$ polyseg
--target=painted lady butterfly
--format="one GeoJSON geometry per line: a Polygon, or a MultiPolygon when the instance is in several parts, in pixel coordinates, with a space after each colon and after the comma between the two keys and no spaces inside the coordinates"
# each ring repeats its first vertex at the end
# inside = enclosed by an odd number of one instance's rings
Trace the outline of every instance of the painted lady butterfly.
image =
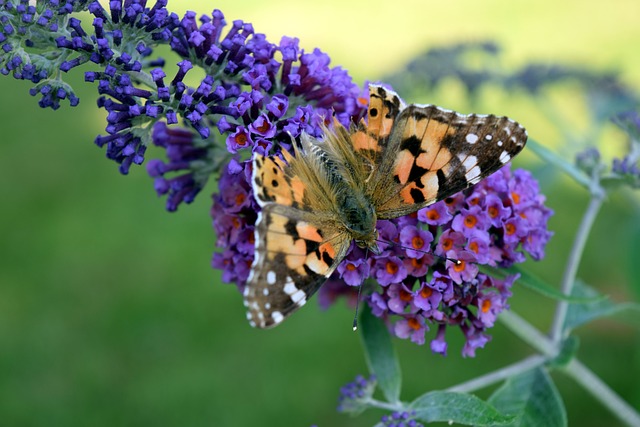
{"type": "Polygon", "coordinates": [[[300,307],[317,291],[345,257],[352,241],[374,253],[378,253],[376,219],[391,219],[412,213],[477,183],[510,161],[526,145],[527,133],[523,127],[506,117],[478,115],[463,115],[431,105],[405,105],[395,92],[373,84],[369,89],[368,119],[349,131],[335,121],[333,132],[328,130],[322,142],[304,134],[299,147],[294,147],[294,157],[283,150],[283,158],[255,155],[253,162],[252,186],[261,210],[256,223],[255,240],[255,257],[244,293],[247,316],[252,327],[268,328],[278,324],[300,307]]]}

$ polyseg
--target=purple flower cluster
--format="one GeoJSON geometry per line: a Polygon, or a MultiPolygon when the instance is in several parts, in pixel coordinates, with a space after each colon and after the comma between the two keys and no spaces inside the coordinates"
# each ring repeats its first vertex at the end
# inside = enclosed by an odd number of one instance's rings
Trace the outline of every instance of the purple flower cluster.
{"type": "Polygon", "coordinates": [[[381,422],[379,425],[386,427],[424,427],[423,425],[414,419],[415,415],[415,411],[405,412],[407,411],[397,411],[389,415],[385,415],[381,418],[381,422]]]}
{"type": "Polygon", "coordinates": [[[214,201],[211,211],[214,227],[217,237],[217,246],[223,248],[223,252],[214,253],[212,261],[212,267],[222,270],[222,278],[224,282],[236,284],[242,291],[246,283],[254,256],[254,225],[260,208],[254,198],[250,184],[251,168],[251,161],[242,162],[232,159],[228,166],[224,168],[218,183],[220,191],[212,197],[214,201]]]}
{"type": "Polygon", "coordinates": [[[589,147],[578,153],[575,162],[577,167],[588,175],[592,180],[601,181],[608,187],[612,184],[620,184],[627,185],[635,189],[640,188],[640,112],[633,110],[629,110],[612,117],[612,121],[620,127],[628,136],[628,141],[625,152],[618,157],[613,158],[610,169],[610,174],[608,166],[603,160],[600,151],[595,147],[589,147]]]}
{"type": "MultiPolygon", "coordinates": [[[[179,100],[177,109],[188,125],[197,131],[200,139],[215,140],[217,136],[210,135],[210,128],[215,126],[222,138],[227,151],[232,154],[253,152],[264,154],[290,147],[290,141],[304,132],[317,136],[321,136],[321,124],[328,124],[334,112],[345,125],[356,119],[364,112],[364,103],[358,102],[360,90],[342,68],[329,68],[329,57],[318,50],[307,54],[299,48],[297,39],[284,37],[278,46],[268,42],[263,34],[255,33],[251,24],[235,20],[223,36],[226,23],[221,12],[216,10],[211,16],[202,16],[198,26],[194,13],[188,12],[173,31],[172,48],[186,59],[179,63],[180,70],[168,86],[179,100]],[[212,70],[195,89],[186,87],[181,81],[193,65],[191,61],[212,70]]],[[[175,162],[171,158],[165,170],[192,176],[201,189],[202,185],[194,171],[194,162],[175,162]]],[[[153,75],[160,95],[161,88],[166,88],[161,70],[154,70],[153,75]]],[[[169,189],[169,199],[177,199],[176,194],[186,192],[177,186],[169,189]]],[[[191,180],[185,180],[191,188],[191,180]]],[[[226,188],[221,184],[221,193],[226,188]]]]}
{"type": "Polygon", "coordinates": [[[340,389],[340,394],[338,400],[338,405],[337,410],[340,412],[358,412],[365,408],[366,401],[372,397],[376,387],[376,378],[374,374],[367,379],[359,375],[354,380],[354,381],[347,384],[340,389]]]}
{"type": "Polygon", "coordinates": [[[379,221],[378,228],[382,240],[391,243],[384,247],[381,254],[372,256],[363,264],[362,254],[354,249],[331,279],[349,285],[358,285],[366,277],[375,278],[380,286],[371,293],[367,300],[374,314],[387,320],[394,335],[424,345],[426,332],[437,325],[431,348],[435,353],[446,354],[445,332],[448,326],[459,327],[467,340],[461,354],[473,357],[477,348],[481,348],[489,339],[484,330],[492,327],[498,314],[508,306],[507,300],[511,295],[510,289],[517,276],[500,279],[479,272],[479,265],[507,267],[525,260],[525,252],[535,259],[544,257],[544,248],[551,234],[546,227],[552,211],[544,206],[544,197],[539,192],[537,183],[528,172],[522,170],[510,171],[509,167],[505,167],[472,188],[421,210],[416,214],[389,221],[379,221]]]}
{"type": "Polygon", "coordinates": [[[619,114],[614,118],[614,122],[620,126],[629,136],[628,150],[622,158],[614,158],[612,166],[612,172],[633,188],[640,188],[640,111],[632,110],[619,114]]]}
{"type": "MultiPolygon", "coordinates": [[[[18,3],[6,0],[0,0],[0,73],[4,75],[12,74],[14,78],[21,80],[28,80],[36,84],[30,91],[31,96],[40,96],[39,105],[44,108],[56,109],[60,107],[60,101],[68,99],[71,106],[78,106],[79,100],[69,86],[57,78],[48,78],[55,73],[61,63],[55,60],[60,56],[39,52],[47,43],[42,43],[43,37],[37,33],[42,31],[56,35],[67,18],[66,16],[84,6],[86,2],[50,0],[45,2],[44,8],[40,11],[27,0],[22,0],[18,3]]],[[[72,24],[76,21],[72,18],[68,21],[72,24]]]]}
{"type": "MultiPolygon", "coordinates": [[[[479,272],[479,265],[507,267],[525,260],[525,253],[538,260],[544,256],[544,248],[552,233],[547,230],[547,221],[553,212],[544,206],[544,196],[540,194],[537,183],[528,172],[521,170],[512,171],[505,167],[472,188],[406,217],[378,222],[379,238],[387,243],[381,244],[382,254],[365,257],[364,251],[354,246],[331,278],[319,291],[320,304],[327,306],[339,296],[347,295],[355,302],[356,288],[368,277],[374,278],[379,285],[367,298],[374,314],[387,320],[396,336],[409,339],[418,344],[424,344],[427,330],[437,325],[430,347],[435,353],[446,354],[445,333],[448,325],[459,327],[466,339],[462,354],[470,357],[490,339],[484,332],[493,325],[498,314],[507,307],[511,287],[518,275],[501,279],[479,272]],[[459,265],[450,259],[460,260],[459,265]]],[[[225,251],[214,255],[213,266],[223,270],[223,280],[236,283],[242,290],[249,274],[254,248],[253,226],[258,208],[249,183],[250,163],[233,160],[220,177],[220,193],[215,196],[212,212],[219,245],[225,251]]]]}
{"type": "MultiPolygon", "coordinates": [[[[166,118],[169,125],[177,122],[177,112],[196,133],[192,139],[194,146],[190,154],[199,153],[203,156],[176,157],[167,152],[169,162],[158,169],[156,162],[149,170],[156,178],[156,188],[160,194],[168,194],[167,209],[174,210],[180,202],[190,202],[210,175],[201,172],[203,163],[211,165],[212,158],[227,160],[230,155],[218,152],[214,157],[211,150],[224,144],[228,153],[255,152],[265,154],[282,147],[290,148],[290,140],[304,132],[317,136],[321,134],[320,125],[330,119],[334,110],[346,125],[362,114],[365,106],[357,102],[361,91],[341,68],[330,68],[328,56],[317,50],[310,54],[299,49],[297,39],[284,38],[279,45],[269,43],[262,34],[254,33],[252,25],[235,20],[230,29],[224,33],[226,23],[221,12],[217,10],[210,16],[202,16],[198,27],[194,14],[189,11],[173,30],[171,44],[173,49],[186,58],[180,62],[178,71],[169,83],[164,81],[166,76],[160,68],[150,71],[157,90],[148,99],[147,104],[152,104],[153,99],[161,100],[165,104],[173,102],[176,107],[167,111],[166,118]],[[187,86],[182,81],[194,65],[193,61],[198,65],[212,70],[195,89],[187,86]],[[220,137],[210,134],[211,127],[216,127],[220,137]],[[171,178],[164,173],[179,174],[179,179],[171,178]],[[163,179],[166,184],[158,185],[163,179]]],[[[158,137],[166,134],[164,124],[158,122],[153,140],[156,145],[168,148],[166,140],[158,137]]]]}

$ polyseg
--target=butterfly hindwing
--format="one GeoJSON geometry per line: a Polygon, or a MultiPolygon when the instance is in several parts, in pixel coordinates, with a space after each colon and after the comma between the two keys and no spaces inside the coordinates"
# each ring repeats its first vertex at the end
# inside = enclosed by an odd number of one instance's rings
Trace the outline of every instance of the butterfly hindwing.
{"type": "Polygon", "coordinates": [[[330,226],[325,228],[316,224],[317,219],[313,214],[294,208],[273,203],[269,203],[262,208],[256,226],[256,239],[255,256],[244,294],[245,304],[248,309],[248,319],[252,325],[262,328],[275,326],[300,307],[314,294],[335,269],[344,257],[350,243],[349,236],[330,226]]]}
{"type": "Polygon", "coordinates": [[[425,106],[411,105],[398,113],[383,156],[378,166],[369,191],[380,219],[393,218],[411,213],[473,185],[496,171],[523,149],[528,135],[523,127],[506,117],[461,114],[430,105],[425,106]]]}

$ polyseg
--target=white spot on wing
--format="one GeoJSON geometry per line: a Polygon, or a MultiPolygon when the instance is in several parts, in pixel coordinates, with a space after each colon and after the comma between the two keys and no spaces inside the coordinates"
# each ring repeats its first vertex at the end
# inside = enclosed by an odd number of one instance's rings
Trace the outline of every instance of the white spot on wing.
{"type": "Polygon", "coordinates": [[[271,285],[275,284],[276,280],[276,275],[274,271],[269,271],[266,276],[267,283],[270,285],[271,285]]]}
{"type": "Polygon", "coordinates": [[[267,296],[268,294],[269,296],[269,290],[268,288],[264,288],[263,291],[263,295],[267,296]]]}
{"type": "Polygon", "coordinates": [[[497,144],[500,148],[503,144],[503,141],[499,140],[497,143],[497,144]]]}
{"type": "Polygon", "coordinates": [[[272,312],[271,316],[275,324],[277,324],[283,321],[284,320],[284,316],[279,311],[275,311],[273,312],[272,312]]]}
{"type": "Polygon", "coordinates": [[[473,156],[466,156],[466,159],[462,153],[459,157],[462,163],[466,170],[465,177],[469,182],[473,183],[478,182],[474,179],[481,175],[481,170],[477,162],[477,157],[473,156]]]}
{"type": "Polygon", "coordinates": [[[475,134],[471,133],[466,135],[466,141],[470,144],[475,144],[478,140],[478,136],[475,134]]]}
{"type": "Polygon", "coordinates": [[[511,157],[506,151],[503,151],[500,156],[500,161],[504,164],[505,164],[510,161],[511,157]]]}
{"type": "Polygon", "coordinates": [[[485,136],[486,141],[487,140],[488,141],[492,140],[492,135],[488,134],[485,136]]]}
{"type": "Polygon", "coordinates": [[[302,290],[297,288],[295,284],[290,277],[287,277],[287,282],[283,289],[286,294],[290,296],[291,300],[296,304],[300,306],[304,305],[306,302],[306,294],[302,290]]]}

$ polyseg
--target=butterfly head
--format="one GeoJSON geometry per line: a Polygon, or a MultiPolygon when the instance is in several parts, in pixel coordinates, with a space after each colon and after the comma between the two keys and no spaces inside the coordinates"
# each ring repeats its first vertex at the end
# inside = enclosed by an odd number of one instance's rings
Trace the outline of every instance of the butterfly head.
{"type": "Polygon", "coordinates": [[[377,243],[378,235],[377,230],[374,230],[374,233],[366,239],[355,239],[356,245],[360,248],[365,249],[371,252],[375,255],[380,255],[381,251],[377,243]]]}

